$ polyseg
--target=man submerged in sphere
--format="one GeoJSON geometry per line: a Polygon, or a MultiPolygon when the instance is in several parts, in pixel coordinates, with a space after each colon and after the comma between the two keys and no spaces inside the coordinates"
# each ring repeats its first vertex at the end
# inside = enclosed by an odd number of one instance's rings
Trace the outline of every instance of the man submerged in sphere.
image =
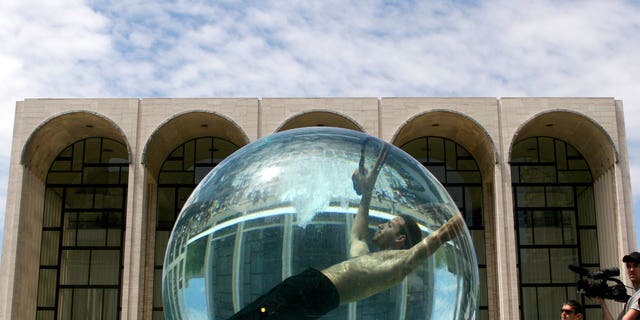
{"type": "Polygon", "coordinates": [[[351,229],[349,259],[320,271],[310,268],[297,275],[291,276],[235,314],[229,319],[316,319],[342,304],[358,301],[397,285],[443,244],[457,236],[466,227],[459,213],[455,215],[439,228],[423,239],[419,228],[414,219],[407,215],[398,215],[388,222],[380,224],[372,237],[372,243],[381,250],[371,253],[367,244],[369,210],[374,187],[379,173],[387,157],[389,146],[383,143],[380,151],[370,171],[365,168],[365,153],[368,139],[362,145],[359,165],[352,177],[354,189],[361,197],[358,210],[351,229]]]}

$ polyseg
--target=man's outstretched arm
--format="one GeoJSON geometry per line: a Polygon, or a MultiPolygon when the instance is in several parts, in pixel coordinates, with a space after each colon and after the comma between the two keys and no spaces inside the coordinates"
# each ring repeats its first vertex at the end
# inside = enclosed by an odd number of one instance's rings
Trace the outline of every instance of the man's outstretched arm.
{"type": "Polygon", "coordinates": [[[321,271],[335,286],[339,294],[341,304],[348,303],[360,300],[387,289],[401,282],[405,277],[419,266],[424,260],[430,256],[443,244],[459,235],[466,226],[460,214],[456,214],[437,230],[432,233],[410,249],[400,250],[385,250],[356,257],[337,264],[321,271]]]}
{"type": "Polygon", "coordinates": [[[388,146],[383,143],[379,154],[373,165],[371,171],[368,171],[365,166],[365,153],[368,140],[365,140],[362,145],[359,166],[352,175],[353,187],[357,194],[361,195],[359,207],[350,232],[350,257],[354,257],[370,253],[367,243],[368,233],[368,222],[370,205],[375,184],[381,168],[385,161],[388,154],[388,146]]]}

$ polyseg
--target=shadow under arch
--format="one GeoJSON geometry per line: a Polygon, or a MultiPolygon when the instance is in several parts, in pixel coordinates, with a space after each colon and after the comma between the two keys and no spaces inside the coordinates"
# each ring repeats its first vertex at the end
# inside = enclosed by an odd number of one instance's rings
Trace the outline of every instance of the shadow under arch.
{"type": "Polygon", "coordinates": [[[162,164],[165,160],[168,154],[181,144],[191,139],[206,136],[213,136],[227,140],[240,147],[248,144],[250,140],[244,131],[234,122],[223,115],[217,113],[206,111],[190,111],[176,115],[158,126],[150,136],[144,147],[141,162],[145,164],[152,176],[157,176],[162,164]]]}
{"type": "Polygon", "coordinates": [[[495,144],[485,129],[477,122],[466,115],[448,110],[434,110],[414,116],[403,124],[394,135],[391,143],[397,146],[401,146],[414,139],[426,136],[435,136],[448,138],[461,145],[476,159],[482,175],[485,182],[493,181],[494,166],[497,161],[496,148],[495,144]]]}
{"type": "Polygon", "coordinates": [[[128,162],[131,164],[132,154],[130,145],[121,128],[110,119],[106,117],[96,113],[84,111],[72,111],[54,116],[46,120],[33,131],[26,141],[21,156],[21,164],[30,169],[33,173],[44,181],[48,172],[50,165],[60,152],[72,144],[83,139],[93,137],[100,137],[109,138],[125,145],[127,149],[128,162]]]}
{"type": "Polygon", "coordinates": [[[354,120],[345,115],[336,113],[332,111],[326,111],[315,111],[305,112],[291,117],[284,122],[276,131],[277,132],[298,128],[319,126],[334,127],[349,129],[364,132],[363,128],[354,120]]]}
{"type": "Polygon", "coordinates": [[[538,114],[534,116],[520,126],[516,131],[509,147],[509,160],[512,160],[512,150],[514,145],[518,142],[531,137],[544,136],[557,138],[568,143],[579,151],[587,161],[591,170],[594,180],[601,176],[605,171],[618,161],[618,153],[615,145],[610,135],[603,129],[601,125],[584,115],[573,111],[565,110],[555,110],[538,114]]]}

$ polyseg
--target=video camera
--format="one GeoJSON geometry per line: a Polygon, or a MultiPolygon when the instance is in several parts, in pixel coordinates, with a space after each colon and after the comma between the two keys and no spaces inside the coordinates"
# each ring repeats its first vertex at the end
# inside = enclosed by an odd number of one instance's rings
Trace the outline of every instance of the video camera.
{"type": "Polygon", "coordinates": [[[626,302],[630,298],[624,285],[621,280],[614,278],[620,275],[620,272],[618,268],[610,268],[591,272],[588,270],[579,266],[569,265],[568,268],[572,271],[580,275],[580,279],[577,283],[578,293],[591,298],[596,297],[613,300],[620,302],[626,302]],[[607,282],[612,282],[615,283],[611,285],[607,282]]]}

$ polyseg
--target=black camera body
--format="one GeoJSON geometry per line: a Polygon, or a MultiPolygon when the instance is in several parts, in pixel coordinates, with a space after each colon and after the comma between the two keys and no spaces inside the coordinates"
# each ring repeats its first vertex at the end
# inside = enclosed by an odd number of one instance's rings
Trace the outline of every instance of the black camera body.
{"type": "Polygon", "coordinates": [[[618,268],[610,268],[591,272],[584,268],[572,265],[568,265],[570,270],[579,274],[581,278],[577,283],[578,293],[591,298],[595,297],[599,297],[620,302],[626,302],[630,298],[624,285],[621,280],[614,278],[620,275],[620,272],[618,268]]]}

